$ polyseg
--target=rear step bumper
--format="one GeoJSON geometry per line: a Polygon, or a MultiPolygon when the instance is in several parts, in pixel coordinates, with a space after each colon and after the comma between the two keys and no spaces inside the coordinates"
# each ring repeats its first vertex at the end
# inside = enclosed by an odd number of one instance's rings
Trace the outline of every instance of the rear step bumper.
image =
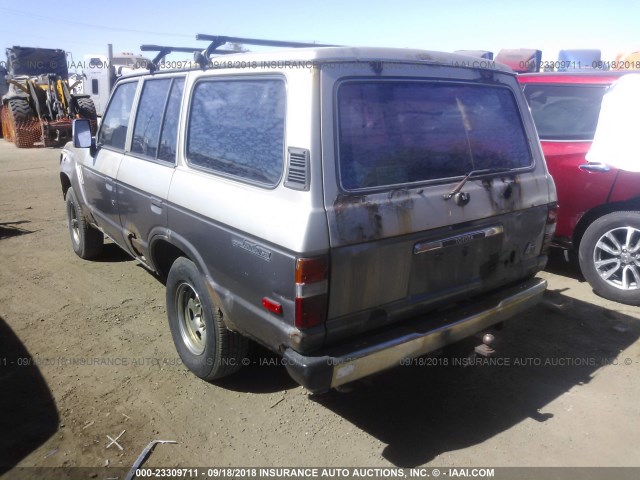
{"type": "Polygon", "coordinates": [[[305,356],[289,348],[283,353],[283,361],[290,375],[299,383],[314,393],[319,393],[399,365],[403,359],[421,356],[468,337],[491,326],[504,321],[534,306],[541,301],[547,285],[546,279],[533,278],[515,286],[499,290],[475,299],[470,303],[397,325],[392,329],[345,344],[329,348],[312,356],[305,356]]]}

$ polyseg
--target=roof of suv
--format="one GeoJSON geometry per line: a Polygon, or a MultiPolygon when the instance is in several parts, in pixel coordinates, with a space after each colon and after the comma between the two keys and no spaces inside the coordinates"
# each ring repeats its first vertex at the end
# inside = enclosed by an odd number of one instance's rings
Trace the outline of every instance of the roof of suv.
{"type": "MultiPolygon", "coordinates": [[[[215,57],[210,60],[214,63],[214,69],[221,68],[243,68],[236,66],[236,62],[257,62],[268,69],[273,62],[327,63],[336,62],[366,62],[379,61],[395,63],[419,63],[497,71],[508,73],[514,73],[509,67],[500,63],[476,57],[451,53],[414,49],[366,47],[316,47],[312,48],[297,48],[263,52],[251,52],[226,55],[222,57],[215,57]],[[216,60],[220,65],[215,65],[216,60]]],[[[136,72],[127,76],[143,75],[146,72],[136,72]]],[[[283,68],[288,67],[282,63],[283,68]]],[[[280,69],[280,64],[275,67],[280,69]]]]}

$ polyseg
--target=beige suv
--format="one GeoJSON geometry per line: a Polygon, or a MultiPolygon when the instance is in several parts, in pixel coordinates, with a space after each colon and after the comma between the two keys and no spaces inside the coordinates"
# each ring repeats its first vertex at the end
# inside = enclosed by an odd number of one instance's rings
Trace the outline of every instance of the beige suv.
{"type": "Polygon", "coordinates": [[[321,392],[398,365],[403,359],[423,355],[504,321],[539,302],[547,283],[534,275],[544,268],[555,223],[555,190],[544,161],[529,110],[513,73],[501,65],[476,67],[474,58],[417,50],[325,47],[230,55],[197,69],[128,75],[117,81],[96,138],[91,138],[86,122],[76,120],[74,140],[62,153],[61,172],[73,249],[84,259],[99,255],[105,234],[146,267],[166,279],[167,316],[176,347],[185,365],[201,378],[214,381],[241,368],[249,341],[255,341],[280,354],[291,376],[313,392],[321,392]]]}

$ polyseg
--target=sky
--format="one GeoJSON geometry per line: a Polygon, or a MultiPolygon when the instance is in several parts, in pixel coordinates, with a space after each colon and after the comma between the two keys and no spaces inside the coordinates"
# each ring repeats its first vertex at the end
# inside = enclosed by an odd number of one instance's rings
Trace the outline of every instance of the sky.
{"type": "MultiPolygon", "coordinates": [[[[4,48],[14,45],[65,49],[77,63],[87,54],[107,54],[107,44],[112,43],[114,52],[140,53],[140,44],[155,44],[206,48],[207,43],[195,40],[195,33],[347,45],[411,48],[445,51],[464,49],[498,51],[503,48],[529,48],[543,50],[543,60],[555,60],[559,49],[580,48],[601,49],[603,61],[613,61],[617,52],[640,51],[639,27],[640,1],[540,0],[525,2],[489,0],[431,0],[393,1],[281,0],[277,2],[240,0],[226,1],[161,0],[153,1],[120,0],[73,2],[16,2],[12,0],[0,0],[0,64],[5,61],[4,48]]],[[[173,54],[169,59],[186,59],[185,54],[173,54]]]]}

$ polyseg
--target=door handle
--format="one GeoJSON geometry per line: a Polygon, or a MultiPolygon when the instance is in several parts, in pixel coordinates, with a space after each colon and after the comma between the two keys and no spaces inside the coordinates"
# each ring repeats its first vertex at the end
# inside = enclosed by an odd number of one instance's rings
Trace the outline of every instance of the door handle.
{"type": "Polygon", "coordinates": [[[112,180],[106,179],[105,182],[106,190],[110,192],[113,192],[114,190],[114,183],[112,180]]]}
{"type": "Polygon", "coordinates": [[[608,165],[600,163],[589,163],[581,165],[578,167],[582,170],[593,172],[606,172],[610,171],[610,167],[608,165]]]}
{"type": "Polygon", "coordinates": [[[150,201],[151,205],[150,206],[152,212],[156,214],[160,214],[162,213],[163,205],[161,200],[155,198],[151,198],[150,201]]]}

